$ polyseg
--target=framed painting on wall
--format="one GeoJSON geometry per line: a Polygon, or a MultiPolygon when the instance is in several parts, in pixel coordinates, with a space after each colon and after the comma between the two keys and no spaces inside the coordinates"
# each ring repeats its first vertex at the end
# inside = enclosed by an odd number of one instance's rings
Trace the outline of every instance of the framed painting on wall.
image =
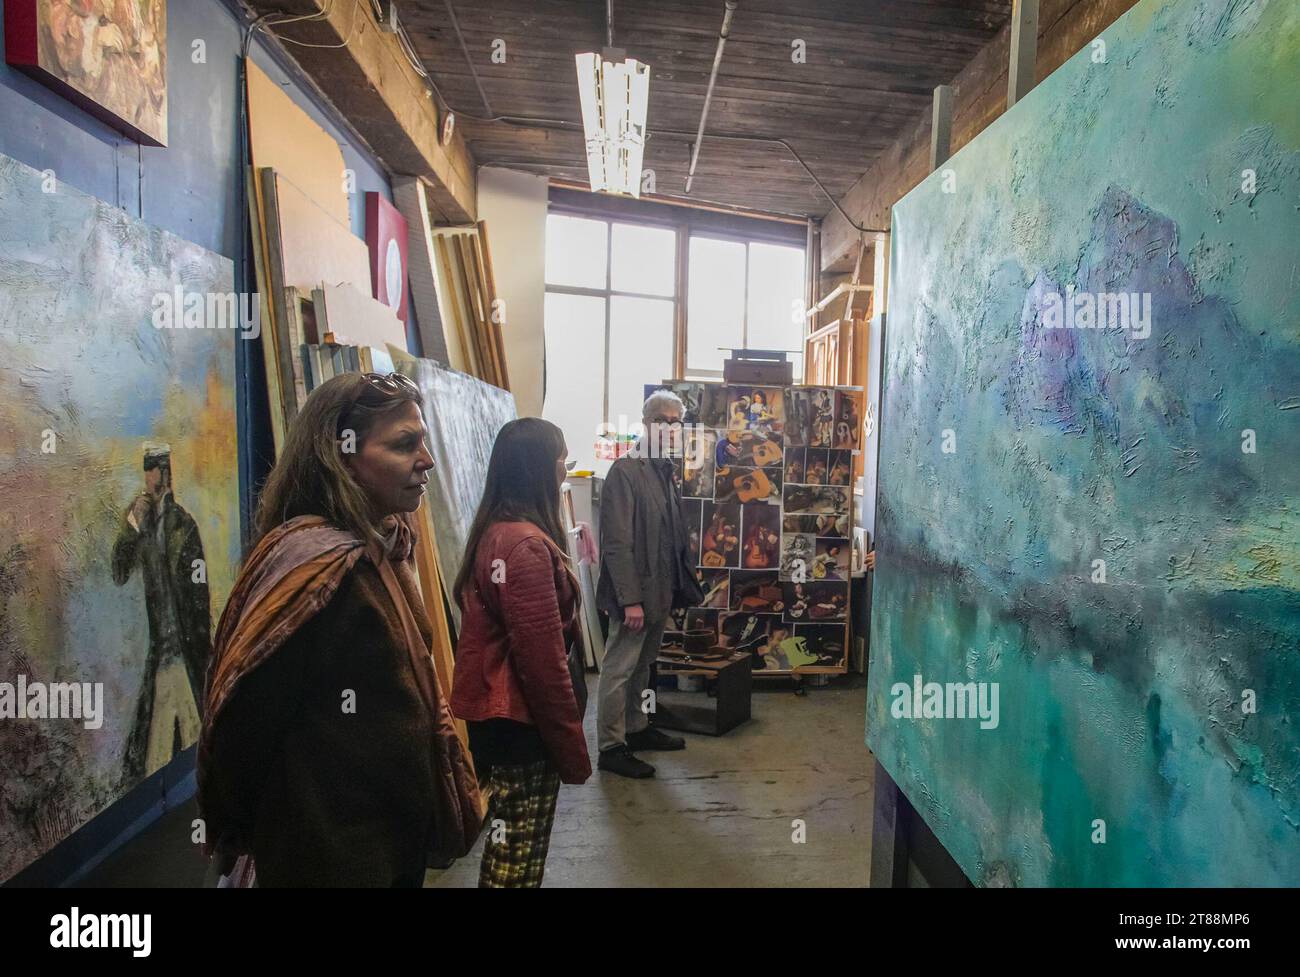
{"type": "Polygon", "coordinates": [[[167,0],[6,0],[4,7],[5,56],[8,63],[39,80],[108,125],[147,146],[166,146],[167,137],[167,0]]]}

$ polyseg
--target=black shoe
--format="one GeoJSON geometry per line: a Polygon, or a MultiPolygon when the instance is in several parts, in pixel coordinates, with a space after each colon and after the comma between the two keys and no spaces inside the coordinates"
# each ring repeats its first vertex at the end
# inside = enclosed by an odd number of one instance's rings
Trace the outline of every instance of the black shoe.
{"type": "Polygon", "coordinates": [[[635,779],[644,779],[653,777],[656,769],[651,765],[637,758],[626,745],[620,745],[600,752],[598,760],[598,769],[605,770],[618,775],[635,779]]]}
{"type": "Polygon", "coordinates": [[[686,744],[683,738],[670,735],[654,727],[647,727],[646,729],[628,734],[627,739],[627,744],[630,749],[636,751],[673,751],[685,749],[686,744]]]}

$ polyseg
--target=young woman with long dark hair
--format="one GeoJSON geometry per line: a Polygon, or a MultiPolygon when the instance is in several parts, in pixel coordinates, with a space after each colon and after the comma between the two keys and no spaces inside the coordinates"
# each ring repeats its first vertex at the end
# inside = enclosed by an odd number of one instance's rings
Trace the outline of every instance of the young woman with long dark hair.
{"type": "Polygon", "coordinates": [[[218,626],[209,673],[198,761],[199,798],[209,846],[224,874],[236,867],[239,884],[306,886],[420,886],[426,865],[468,852],[481,825],[481,802],[430,659],[432,633],[410,565],[414,540],[407,517],[418,508],[431,467],[417,387],[401,375],[349,374],[334,377],[313,391],[289,430],[278,462],[262,490],[257,518],[257,543],[245,561],[218,626]]]}
{"type": "Polygon", "coordinates": [[[540,418],[523,418],[504,424],[494,443],[483,493],[453,592],[463,614],[453,686],[452,709],[468,726],[471,751],[489,803],[488,821],[503,820],[504,830],[489,830],[480,870],[480,887],[533,887],[541,885],[560,783],[581,784],[592,774],[582,723],[585,688],[575,689],[568,664],[567,649],[578,639],[580,591],[567,557],[560,507],[567,449],[560,428],[540,418]]]}

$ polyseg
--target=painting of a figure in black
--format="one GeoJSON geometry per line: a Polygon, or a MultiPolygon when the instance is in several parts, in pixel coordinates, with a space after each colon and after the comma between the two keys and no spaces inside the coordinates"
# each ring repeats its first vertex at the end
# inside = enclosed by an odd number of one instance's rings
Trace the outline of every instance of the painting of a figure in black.
{"type": "Polygon", "coordinates": [[[127,744],[123,773],[124,782],[132,783],[163,767],[178,752],[197,741],[200,725],[200,706],[210,648],[210,606],[203,547],[197,524],[176,499],[172,479],[170,445],[146,441],[143,462],[144,488],[126,509],[112,555],[113,582],[123,587],[137,570],[143,583],[150,641],[134,723],[127,744]]]}

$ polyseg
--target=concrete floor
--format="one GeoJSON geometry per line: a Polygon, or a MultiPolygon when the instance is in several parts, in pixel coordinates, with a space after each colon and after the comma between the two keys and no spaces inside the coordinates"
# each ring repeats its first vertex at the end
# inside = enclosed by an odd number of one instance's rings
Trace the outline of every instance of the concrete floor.
{"type": "MultiPolygon", "coordinates": [[[[864,745],[865,683],[861,676],[850,676],[801,696],[756,682],[750,721],[720,738],[688,734],[686,751],[645,755],[659,770],[654,780],[633,781],[595,771],[586,785],[562,787],[544,883],[552,887],[660,887],[867,886],[873,792],[871,755],[864,745]],[[806,843],[792,842],[794,819],[804,820],[806,843]]],[[[193,801],[174,809],[94,870],[80,883],[85,886],[193,887],[203,884],[205,863],[189,835],[197,809],[193,801]]],[[[476,886],[482,840],[472,853],[445,871],[427,873],[426,886],[448,888],[476,886]]],[[[595,756],[594,695],[587,722],[588,743],[595,756]]]]}
{"type": "MultiPolygon", "coordinates": [[[[643,754],[658,770],[653,780],[635,781],[596,771],[584,786],[562,786],[544,883],[548,887],[662,887],[867,886],[873,792],[871,755],[864,744],[865,684],[861,676],[850,676],[801,696],[756,682],[751,720],[721,738],[688,734],[686,751],[643,754]],[[805,822],[805,843],[792,842],[795,818],[805,822]]],[[[428,872],[426,887],[476,886],[482,840],[472,853],[444,872],[428,872]]],[[[595,757],[594,698],[587,717],[588,746],[595,757]]]]}

